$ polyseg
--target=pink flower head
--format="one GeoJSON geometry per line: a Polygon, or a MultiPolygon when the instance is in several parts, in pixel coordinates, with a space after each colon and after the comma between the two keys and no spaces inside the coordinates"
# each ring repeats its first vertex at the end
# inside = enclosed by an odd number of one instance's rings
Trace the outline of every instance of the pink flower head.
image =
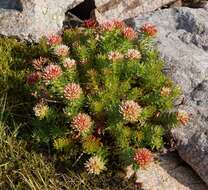
{"type": "Polygon", "coordinates": [[[37,59],[34,59],[32,62],[33,67],[37,70],[41,70],[43,66],[49,62],[49,60],[47,58],[41,57],[37,59]]]}
{"type": "Polygon", "coordinates": [[[101,31],[111,31],[115,29],[123,29],[125,27],[125,23],[121,21],[117,20],[113,20],[111,21],[107,21],[101,24],[101,31]]]}
{"type": "Polygon", "coordinates": [[[147,34],[148,35],[153,37],[156,36],[157,32],[157,28],[153,25],[151,24],[145,24],[141,29],[142,32],[147,34]]]}
{"type": "Polygon", "coordinates": [[[27,76],[27,80],[26,80],[29,85],[32,85],[36,83],[41,77],[41,73],[39,72],[34,72],[32,73],[27,76]]]}
{"type": "Polygon", "coordinates": [[[141,58],[141,54],[138,50],[134,49],[129,49],[126,55],[127,58],[132,60],[133,59],[140,59],[141,58]]]}
{"type": "Polygon", "coordinates": [[[48,44],[51,45],[59,45],[62,41],[62,40],[61,36],[57,35],[52,35],[50,36],[49,36],[47,40],[48,40],[48,44]]]}
{"type": "Polygon", "coordinates": [[[100,25],[101,31],[105,31],[103,32],[107,31],[111,31],[115,29],[114,27],[114,23],[111,21],[107,21],[105,22],[100,25]]]}
{"type": "Polygon", "coordinates": [[[95,19],[86,19],[88,20],[84,20],[84,27],[89,28],[95,28],[97,24],[97,23],[95,19]]]}
{"type": "Polygon", "coordinates": [[[60,46],[56,46],[54,49],[54,54],[58,56],[63,57],[67,56],[69,52],[69,50],[68,46],[64,45],[58,45],[60,46]]]}
{"type": "Polygon", "coordinates": [[[59,77],[62,73],[62,72],[61,68],[57,65],[52,64],[50,65],[49,65],[44,69],[43,74],[43,78],[46,80],[52,80],[59,77]]]}
{"type": "Polygon", "coordinates": [[[79,132],[86,132],[91,128],[92,124],[92,122],[90,116],[84,113],[79,113],[78,115],[73,118],[72,123],[72,127],[79,132]]]}
{"type": "Polygon", "coordinates": [[[140,149],[136,150],[133,160],[134,159],[140,167],[145,168],[153,161],[153,154],[148,149],[144,148],[138,148],[140,149]]]}
{"type": "Polygon", "coordinates": [[[123,117],[126,121],[133,122],[131,123],[138,121],[138,117],[140,116],[142,110],[140,106],[137,104],[139,103],[137,103],[132,100],[128,100],[123,102],[122,103],[120,107],[120,111],[123,116],[123,117]]]}
{"type": "Polygon", "coordinates": [[[71,101],[76,99],[80,98],[81,93],[82,95],[82,90],[80,86],[80,85],[73,83],[69,83],[71,84],[66,85],[64,89],[64,96],[66,99],[71,101]]]}
{"type": "Polygon", "coordinates": [[[137,34],[133,29],[134,28],[128,27],[127,27],[123,29],[123,33],[124,37],[130,40],[132,40],[136,38],[137,34]]]}
{"type": "Polygon", "coordinates": [[[76,61],[74,59],[66,58],[65,60],[64,58],[63,65],[64,67],[68,69],[75,69],[76,67],[76,61]]]}
{"type": "Polygon", "coordinates": [[[108,53],[108,59],[112,61],[116,61],[123,58],[123,56],[120,52],[116,51],[112,51],[108,53]]]}
{"type": "Polygon", "coordinates": [[[189,121],[190,117],[189,119],[189,115],[186,111],[182,110],[179,110],[176,115],[178,121],[179,121],[184,125],[186,125],[189,121]]]}
{"type": "Polygon", "coordinates": [[[124,29],[125,25],[126,24],[122,21],[118,20],[113,20],[113,24],[115,29],[124,29]]]}

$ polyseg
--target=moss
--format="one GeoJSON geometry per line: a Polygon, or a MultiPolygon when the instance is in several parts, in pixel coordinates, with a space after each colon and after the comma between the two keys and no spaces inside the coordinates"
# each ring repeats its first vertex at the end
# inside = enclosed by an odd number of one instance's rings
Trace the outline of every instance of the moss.
{"type": "Polygon", "coordinates": [[[9,118],[15,117],[18,115],[22,117],[23,116],[24,117],[23,113],[26,112],[27,104],[28,102],[27,97],[27,91],[24,85],[25,81],[25,77],[27,72],[25,60],[27,55],[25,52],[27,51],[27,45],[14,39],[2,38],[0,38],[0,97],[4,97],[6,100],[6,104],[4,112],[5,116],[4,118],[5,118],[8,122],[9,118]]]}

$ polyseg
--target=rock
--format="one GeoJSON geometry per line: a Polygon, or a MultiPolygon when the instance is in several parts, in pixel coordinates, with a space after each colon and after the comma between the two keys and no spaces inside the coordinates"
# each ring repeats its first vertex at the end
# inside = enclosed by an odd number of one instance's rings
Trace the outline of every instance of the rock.
{"type": "Polygon", "coordinates": [[[154,13],[132,19],[126,22],[138,29],[145,23],[151,23],[157,26],[159,32],[157,38],[156,37],[158,49],[161,55],[166,61],[166,65],[163,71],[174,80],[179,86],[180,84],[183,94],[183,101],[177,103],[178,108],[185,110],[190,114],[190,121],[188,125],[172,130],[173,136],[177,142],[177,149],[181,158],[185,160],[198,174],[208,185],[208,20],[207,22],[208,12],[204,9],[175,8],[173,9],[166,9],[157,11],[154,13]]]}
{"type": "Polygon", "coordinates": [[[194,172],[190,167],[183,163],[183,161],[174,153],[169,153],[163,156],[158,155],[158,161],[156,162],[151,164],[148,168],[144,169],[139,169],[136,174],[136,183],[141,185],[139,186],[141,186],[143,190],[207,190],[206,186],[203,182],[194,172]]]}
{"type": "Polygon", "coordinates": [[[131,18],[148,12],[153,11],[163,6],[174,2],[178,0],[126,0],[128,1],[122,0],[123,1],[115,0],[95,0],[95,4],[96,8],[95,13],[94,12],[96,18],[100,24],[104,20],[119,19],[121,20],[131,18]]]}
{"type": "Polygon", "coordinates": [[[54,0],[1,0],[0,5],[0,34],[6,36],[13,36],[17,37],[21,39],[32,41],[37,41],[41,36],[46,35],[52,34],[61,31],[65,17],[65,13],[67,10],[72,8],[84,0],[58,0],[60,1],[54,0]]]}

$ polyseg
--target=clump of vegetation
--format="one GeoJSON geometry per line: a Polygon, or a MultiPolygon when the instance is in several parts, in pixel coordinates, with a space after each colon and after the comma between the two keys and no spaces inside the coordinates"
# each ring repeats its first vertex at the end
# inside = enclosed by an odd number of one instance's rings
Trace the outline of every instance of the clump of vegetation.
{"type": "Polygon", "coordinates": [[[66,171],[63,165],[53,152],[47,151],[47,147],[34,147],[33,142],[29,141],[32,129],[30,125],[31,117],[31,108],[33,101],[29,93],[26,82],[26,77],[29,71],[27,60],[43,55],[45,51],[44,43],[34,44],[30,44],[10,38],[1,37],[0,40],[0,117],[0,147],[1,151],[0,156],[0,189],[31,189],[35,190],[42,189],[82,189],[93,190],[101,188],[106,189],[113,189],[113,190],[126,188],[134,190],[134,183],[129,183],[129,180],[124,180],[119,176],[114,173],[103,174],[96,178],[88,176],[86,172],[76,174],[75,172],[68,170],[66,171]]]}
{"type": "Polygon", "coordinates": [[[168,78],[162,73],[163,63],[154,47],[154,40],[157,30],[154,26],[147,24],[141,28],[139,32],[135,32],[132,28],[126,26],[123,22],[117,21],[106,22],[98,27],[92,19],[84,22],[86,27],[67,30],[63,33],[63,38],[59,36],[51,36],[47,39],[43,39],[41,43],[45,50],[42,55],[39,54],[36,58],[31,60],[31,65],[32,73],[28,75],[27,80],[28,85],[37,101],[33,109],[35,117],[32,123],[34,129],[33,134],[35,141],[42,145],[47,144],[59,157],[61,162],[65,164],[69,168],[75,168],[79,169],[83,167],[91,174],[99,174],[108,169],[124,168],[130,165],[135,169],[142,167],[146,167],[153,160],[153,156],[150,150],[156,150],[162,148],[164,145],[163,137],[166,132],[180,122],[186,124],[188,120],[188,114],[183,111],[173,112],[173,103],[179,92],[178,87],[168,78]]]}
{"type": "Polygon", "coordinates": [[[153,155],[151,151],[159,149],[164,145],[163,136],[170,128],[180,122],[185,125],[188,121],[188,114],[181,110],[172,113],[173,102],[178,93],[177,87],[161,73],[163,64],[154,48],[154,37],[157,31],[154,26],[146,25],[137,33],[123,23],[115,21],[105,23],[99,27],[93,20],[85,21],[85,27],[66,31],[62,37],[54,35],[47,39],[43,39],[37,44],[31,44],[8,38],[0,38],[0,140],[0,189],[100,189],[135,189],[134,183],[129,183],[128,178],[134,173],[133,168],[146,167],[153,161],[153,155]],[[116,169],[125,168],[127,172],[126,179],[116,169]],[[96,173],[96,177],[87,173],[96,173]],[[32,130],[33,140],[30,138],[32,130]],[[33,113],[37,116],[34,119],[33,113]]]}

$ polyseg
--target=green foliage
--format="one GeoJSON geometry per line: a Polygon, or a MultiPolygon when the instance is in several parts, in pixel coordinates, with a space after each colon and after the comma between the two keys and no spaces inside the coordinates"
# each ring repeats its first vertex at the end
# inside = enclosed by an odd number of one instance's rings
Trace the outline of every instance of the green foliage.
{"type": "Polygon", "coordinates": [[[46,49],[44,40],[41,40],[39,44],[35,44],[33,45],[10,38],[2,37],[0,39],[0,96],[5,102],[3,114],[4,114],[4,120],[9,124],[14,121],[22,123],[27,122],[30,117],[32,100],[29,94],[29,90],[26,84],[26,78],[29,71],[28,65],[30,65],[29,60],[40,56],[41,55],[46,55],[48,50],[46,49]]]}
{"type": "MultiPolygon", "coordinates": [[[[119,26],[112,22],[110,27],[100,26],[93,28],[78,28],[65,31],[63,35],[62,44],[58,43],[50,44],[43,40],[35,48],[31,46],[31,51],[35,51],[36,59],[40,56],[47,58],[49,60],[47,64],[43,63],[39,69],[31,66],[32,72],[32,76],[38,74],[38,78],[33,78],[35,84],[31,85],[29,80],[28,86],[35,95],[37,99],[37,104],[43,105],[34,110],[37,117],[33,119],[34,139],[41,144],[46,144],[50,147],[53,143],[54,152],[63,152],[63,159],[67,162],[68,156],[65,156],[69,150],[73,154],[74,150],[74,160],[70,156],[70,162],[74,161],[73,165],[83,165],[87,168],[90,164],[89,155],[92,158],[96,156],[105,162],[108,161],[110,169],[115,162],[119,166],[125,167],[130,164],[135,165],[134,152],[139,148],[146,147],[156,151],[164,146],[163,137],[166,131],[178,123],[176,113],[172,112],[174,99],[178,96],[179,91],[172,81],[162,73],[164,62],[160,59],[158,54],[154,47],[154,38],[150,35],[145,35],[141,32],[136,34],[133,30],[128,28],[121,22],[119,26]],[[44,105],[48,106],[50,111],[46,113],[44,105]]],[[[90,169],[88,173],[94,173],[90,169]]],[[[57,39],[61,37],[56,36],[57,39]]]]}
{"type": "Polygon", "coordinates": [[[71,138],[67,137],[62,137],[55,139],[53,145],[55,149],[60,151],[64,151],[68,152],[71,148],[73,146],[73,142],[71,138]]]}
{"type": "Polygon", "coordinates": [[[5,100],[4,118],[9,122],[9,118],[14,118],[17,114],[18,116],[22,115],[22,119],[24,119],[25,115],[23,114],[28,107],[28,99],[26,98],[28,93],[24,85],[26,73],[25,57],[26,45],[23,43],[13,39],[1,38],[0,39],[0,97],[5,100]],[[25,102],[20,101],[25,98],[25,102]]]}
{"type": "Polygon", "coordinates": [[[144,138],[143,136],[143,141],[144,145],[148,146],[152,149],[158,149],[162,148],[164,144],[163,140],[164,130],[161,126],[145,125],[142,129],[143,134],[144,138]]]}

